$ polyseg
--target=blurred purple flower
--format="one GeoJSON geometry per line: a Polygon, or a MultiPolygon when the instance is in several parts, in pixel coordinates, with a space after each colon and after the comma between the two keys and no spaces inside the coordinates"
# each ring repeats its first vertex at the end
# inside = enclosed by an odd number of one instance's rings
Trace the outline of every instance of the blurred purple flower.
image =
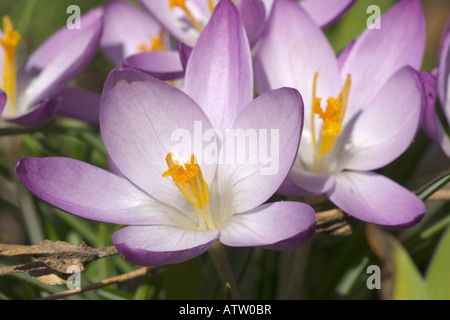
{"type": "Polygon", "coordinates": [[[105,10],[105,22],[103,34],[101,40],[101,46],[106,57],[117,66],[123,66],[133,68],[147,73],[162,80],[173,80],[184,76],[184,70],[177,48],[173,48],[170,40],[170,36],[166,30],[147,12],[125,1],[116,0],[109,3],[105,10]]]}
{"type": "Polygon", "coordinates": [[[445,125],[440,120],[436,110],[436,96],[438,96],[443,112],[443,113],[448,125],[450,122],[450,19],[447,24],[441,44],[437,68],[431,72],[421,72],[421,78],[427,91],[427,103],[424,112],[424,116],[423,129],[431,139],[437,142],[448,157],[450,157],[450,137],[445,125]]]}
{"type": "MultiPolygon", "coordinates": [[[[131,69],[119,69],[111,72],[104,87],[100,113],[100,126],[105,145],[114,164],[122,177],[77,160],[62,158],[26,158],[19,161],[16,167],[17,175],[24,185],[40,198],[60,209],[85,218],[128,226],[113,234],[113,242],[122,256],[138,265],[152,265],[177,263],[194,257],[204,252],[217,241],[230,246],[257,246],[272,249],[287,249],[297,247],[311,238],[315,229],[315,214],[310,206],[297,202],[277,202],[264,204],[282,183],[292,166],[299,145],[303,116],[302,99],[296,89],[284,88],[266,92],[252,101],[252,74],[250,49],[238,12],[229,0],[224,0],[217,7],[211,19],[200,37],[187,66],[186,93],[146,74],[131,69]],[[225,163],[200,161],[200,153],[194,154],[182,165],[175,151],[179,142],[172,139],[172,133],[182,128],[190,133],[188,142],[195,145],[196,124],[201,123],[201,134],[208,130],[221,131],[225,129],[251,130],[278,129],[280,153],[272,155],[272,161],[278,161],[278,172],[272,175],[265,175],[261,172],[270,162],[259,161],[255,164],[225,163]]],[[[257,150],[245,149],[246,157],[257,150]]]]}
{"type": "Polygon", "coordinates": [[[420,68],[425,44],[425,32],[423,11],[419,0],[403,0],[381,16],[382,29],[366,29],[337,59],[327,39],[321,30],[299,5],[290,0],[276,0],[270,18],[255,59],[255,74],[259,91],[288,86],[298,89],[302,95],[305,106],[305,122],[298,156],[291,172],[279,192],[287,194],[327,194],[330,200],[344,211],[361,220],[391,227],[406,227],[419,221],[425,212],[425,207],[422,201],[408,190],[387,178],[372,171],[389,164],[407,149],[412,142],[420,124],[423,88],[416,69],[420,68]]]}
{"type": "Polygon", "coordinates": [[[3,17],[3,33],[0,32],[0,57],[4,62],[0,67],[0,72],[3,76],[0,85],[0,108],[3,120],[26,126],[38,126],[47,123],[56,113],[78,117],[84,120],[93,122],[97,119],[99,96],[91,92],[74,88],[67,88],[68,84],[83,70],[93,57],[98,47],[103,25],[103,9],[95,8],[81,17],[82,25],[80,29],[71,29],[64,27],[50,37],[31,54],[19,72],[16,71],[15,50],[20,35],[13,28],[11,21],[7,17],[3,17]]]}

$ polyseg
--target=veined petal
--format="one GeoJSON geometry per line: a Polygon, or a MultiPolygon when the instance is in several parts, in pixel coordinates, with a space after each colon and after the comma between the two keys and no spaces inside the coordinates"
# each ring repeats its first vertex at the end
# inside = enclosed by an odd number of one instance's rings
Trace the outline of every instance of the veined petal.
{"type": "Polygon", "coordinates": [[[410,146],[419,127],[421,118],[422,98],[422,92],[423,88],[416,71],[410,67],[404,67],[394,74],[390,80],[385,84],[374,98],[361,113],[359,117],[355,122],[347,142],[344,146],[346,156],[342,160],[342,167],[354,170],[371,170],[379,168],[393,161],[410,146]]]}
{"type": "Polygon", "coordinates": [[[288,175],[280,186],[276,193],[286,196],[311,196],[316,194],[314,193],[301,188],[295,184],[289,176],[288,175]]]}
{"type": "Polygon", "coordinates": [[[245,31],[237,10],[230,0],[223,0],[217,5],[207,25],[201,34],[191,54],[186,68],[185,85],[185,92],[199,104],[206,114],[215,128],[223,130],[230,128],[241,111],[253,99],[253,80],[251,54],[245,31]]]}
{"type": "Polygon", "coordinates": [[[100,44],[105,55],[109,59],[117,66],[121,66],[124,59],[129,56],[139,53],[139,46],[151,42],[153,38],[159,36],[163,27],[151,16],[146,12],[125,1],[118,0],[114,0],[106,6],[104,18],[104,28],[100,44]]]}
{"type": "Polygon", "coordinates": [[[291,169],[297,153],[302,128],[303,116],[303,107],[301,97],[297,90],[290,88],[282,88],[263,93],[249,104],[239,116],[232,130],[227,130],[220,157],[223,164],[219,166],[217,176],[219,184],[219,192],[225,198],[233,213],[239,213],[251,210],[265,201],[275,193],[291,169]],[[255,188],[259,189],[256,193],[255,188]]]}
{"type": "Polygon", "coordinates": [[[317,97],[337,96],[341,88],[341,83],[337,61],[333,49],[322,31],[302,8],[295,1],[287,0],[279,0],[274,3],[271,14],[255,57],[255,78],[259,93],[260,92],[285,86],[295,88],[301,92],[305,108],[305,130],[310,130],[310,124],[314,76],[317,71],[319,75],[316,93],[317,97]]]}
{"type": "Polygon", "coordinates": [[[424,203],[414,194],[400,185],[385,177],[372,172],[359,172],[347,171],[335,175],[336,183],[333,190],[328,193],[329,199],[341,209],[356,218],[364,221],[394,228],[404,228],[412,225],[418,222],[422,218],[426,211],[424,203]]]}
{"type": "Polygon", "coordinates": [[[182,228],[167,226],[130,226],[117,231],[113,234],[112,241],[121,255],[127,260],[138,265],[148,266],[173,264],[185,261],[195,257],[201,254],[211,247],[217,239],[218,235],[218,230],[189,230],[182,228]]]}
{"type": "Polygon", "coordinates": [[[101,94],[91,91],[84,89],[71,87],[63,89],[57,96],[61,99],[61,105],[58,111],[58,114],[64,116],[73,118],[85,121],[91,124],[99,124],[99,110],[100,106],[101,94]]]}
{"type": "Polygon", "coordinates": [[[420,78],[423,84],[426,96],[426,103],[424,103],[422,113],[422,128],[427,135],[432,139],[436,141],[439,139],[437,131],[437,122],[439,121],[435,110],[437,93],[436,91],[437,87],[437,83],[436,78],[432,73],[425,71],[420,72],[420,78]]]}
{"type": "Polygon", "coordinates": [[[80,29],[69,29],[65,27],[60,30],[47,40],[31,55],[26,64],[24,69],[19,75],[19,89],[22,93],[18,100],[19,108],[23,109],[27,109],[46,98],[53,95],[62,89],[76,76],[83,70],[93,57],[98,47],[103,26],[103,8],[97,8],[90,11],[81,17],[83,24],[80,29]]]}
{"type": "Polygon", "coordinates": [[[100,127],[105,145],[113,162],[126,177],[153,197],[162,202],[173,206],[183,211],[184,206],[189,203],[171,180],[161,176],[167,169],[166,157],[170,152],[174,153],[175,159],[186,161],[193,152],[198,160],[206,182],[210,184],[215,174],[215,164],[203,165],[201,158],[203,133],[207,130],[212,130],[210,123],[198,105],[188,96],[176,88],[166,83],[141,72],[129,69],[115,69],[109,75],[104,86],[100,110],[100,127]]]}
{"type": "Polygon", "coordinates": [[[51,158],[25,158],[19,161],[16,166],[16,174],[20,181],[35,195],[53,206],[70,213],[88,219],[118,224],[133,225],[167,224],[184,226],[191,225],[189,219],[173,209],[153,199],[127,180],[102,169],[74,159],[53,157],[51,158]]]}
{"type": "Polygon", "coordinates": [[[132,68],[146,73],[161,80],[174,80],[183,77],[184,73],[184,69],[181,62],[179,52],[174,50],[169,51],[155,51],[135,54],[124,60],[123,65],[126,67],[132,68]]]}
{"type": "Polygon", "coordinates": [[[391,76],[401,68],[408,65],[418,70],[421,66],[425,45],[425,25],[424,16],[420,0],[403,0],[398,3],[380,17],[381,29],[366,29],[356,41],[341,70],[342,80],[350,73],[352,82],[346,116],[351,117],[368,104],[391,76]]]}

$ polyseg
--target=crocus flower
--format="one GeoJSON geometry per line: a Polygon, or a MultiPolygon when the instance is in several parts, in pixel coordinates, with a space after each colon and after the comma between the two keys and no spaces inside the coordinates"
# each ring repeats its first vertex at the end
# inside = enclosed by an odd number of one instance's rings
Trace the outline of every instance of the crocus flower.
{"type": "MultiPolygon", "coordinates": [[[[64,27],[50,37],[31,54],[21,69],[17,71],[16,55],[15,51],[21,37],[14,28],[13,24],[7,16],[3,16],[2,25],[3,31],[0,35],[0,59],[4,60],[0,65],[0,74],[2,74],[0,85],[0,111],[3,109],[2,118],[7,121],[26,126],[37,126],[47,123],[56,113],[77,115],[90,119],[90,111],[88,107],[91,101],[92,94],[86,90],[68,89],[67,85],[80,73],[89,62],[97,50],[103,25],[103,9],[96,8],[81,16],[81,29],[71,29],[64,27]],[[68,105],[78,105],[80,110],[72,110],[68,105]],[[83,103],[76,103],[72,97],[79,98],[83,103]]],[[[94,103],[99,100],[94,96],[94,103]]]]}
{"type": "Polygon", "coordinates": [[[304,191],[314,194],[326,194],[332,202],[344,211],[361,220],[391,227],[404,227],[417,222],[426,211],[422,201],[411,192],[387,178],[372,171],[387,165],[405,151],[412,142],[419,126],[423,88],[416,70],[420,67],[425,43],[424,19],[420,1],[416,0],[401,1],[381,16],[382,29],[365,30],[338,60],[321,30],[299,5],[287,0],[276,0],[270,18],[255,59],[255,71],[259,92],[283,86],[290,86],[299,90],[302,94],[305,106],[305,120],[301,144],[297,159],[287,181],[279,191],[297,195],[304,191]]]}
{"type": "Polygon", "coordinates": [[[171,80],[179,78],[184,75],[184,71],[177,48],[173,49],[168,32],[146,11],[142,10],[127,2],[116,0],[109,3],[105,10],[105,22],[104,29],[101,40],[101,46],[106,57],[117,66],[126,66],[140,70],[160,79],[165,80],[171,80]]]}
{"type": "MultiPolygon", "coordinates": [[[[127,226],[114,233],[112,240],[121,255],[133,263],[141,265],[170,264],[186,260],[201,254],[217,241],[230,246],[259,246],[272,249],[286,249],[295,247],[307,241],[314,234],[315,216],[311,206],[297,202],[282,202],[264,203],[277,189],[289,171],[295,158],[299,144],[302,119],[302,100],[297,90],[288,87],[266,92],[252,101],[252,74],[250,48],[238,12],[229,0],[220,3],[194,49],[186,71],[186,93],[164,82],[139,71],[128,69],[116,69],[111,72],[105,83],[100,110],[100,126],[105,145],[111,158],[124,177],[76,160],[64,158],[26,158],[19,161],[16,167],[17,176],[34,194],[56,207],[78,216],[127,226]],[[206,148],[195,148],[195,143],[204,142],[203,135],[209,132],[219,132],[225,128],[239,130],[279,130],[279,153],[274,153],[271,161],[228,163],[200,161],[206,148]],[[182,162],[177,150],[179,143],[173,139],[172,134],[182,129],[188,136],[184,142],[194,146],[194,152],[182,162]],[[260,173],[274,162],[279,162],[277,173],[269,175],[260,173]],[[215,105],[217,115],[213,116],[215,105]]],[[[247,148],[242,152],[247,158],[258,150],[247,148]]]]}
{"type": "Polygon", "coordinates": [[[450,158],[450,137],[443,124],[440,120],[436,110],[436,96],[438,96],[443,112],[443,114],[447,122],[450,123],[450,41],[450,21],[445,30],[440,49],[438,64],[437,68],[431,72],[422,72],[421,77],[428,94],[428,102],[425,109],[423,127],[428,136],[439,144],[446,155],[450,158]]]}
{"type": "MultiPolygon", "coordinates": [[[[213,11],[219,0],[164,0],[160,1],[146,0],[140,0],[141,5],[145,8],[177,39],[188,46],[194,46],[201,32],[210,18],[213,11]]],[[[266,15],[264,5],[261,0],[233,0],[239,11],[246,30],[248,40],[252,46],[254,45],[262,32],[266,15]]]]}

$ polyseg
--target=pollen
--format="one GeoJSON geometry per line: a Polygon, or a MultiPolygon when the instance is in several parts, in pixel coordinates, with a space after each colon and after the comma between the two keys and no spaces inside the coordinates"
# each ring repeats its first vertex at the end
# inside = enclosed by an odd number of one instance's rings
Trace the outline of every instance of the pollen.
{"type": "Polygon", "coordinates": [[[159,35],[151,37],[148,45],[145,41],[138,45],[137,49],[141,52],[161,51],[165,51],[168,49],[167,48],[164,42],[164,31],[162,28],[159,34],[159,35]]]}
{"type": "Polygon", "coordinates": [[[348,75],[342,90],[337,98],[331,97],[327,98],[325,110],[321,108],[321,99],[316,97],[316,86],[318,75],[316,71],[313,84],[313,95],[311,119],[311,124],[314,152],[319,158],[332,150],[336,142],[338,136],[343,129],[342,122],[344,118],[348,101],[351,83],[351,77],[348,75]],[[316,114],[323,121],[320,133],[320,150],[318,150],[314,125],[315,117],[316,114]]]}
{"type": "Polygon", "coordinates": [[[3,38],[0,38],[0,44],[4,49],[4,55],[2,85],[2,89],[7,95],[8,102],[12,107],[10,113],[15,114],[16,96],[16,75],[15,54],[16,48],[21,37],[19,33],[13,28],[13,24],[9,16],[3,16],[2,20],[3,38]]]}
{"type": "Polygon", "coordinates": [[[169,153],[166,157],[166,162],[168,166],[168,170],[161,175],[166,178],[171,177],[173,182],[174,182],[180,191],[186,198],[196,209],[198,221],[198,229],[212,229],[216,228],[216,223],[215,223],[210,210],[209,203],[210,194],[208,185],[204,179],[201,169],[197,162],[196,157],[192,154],[189,161],[188,161],[182,165],[178,161],[173,159],[173,154],[169,153]]]}

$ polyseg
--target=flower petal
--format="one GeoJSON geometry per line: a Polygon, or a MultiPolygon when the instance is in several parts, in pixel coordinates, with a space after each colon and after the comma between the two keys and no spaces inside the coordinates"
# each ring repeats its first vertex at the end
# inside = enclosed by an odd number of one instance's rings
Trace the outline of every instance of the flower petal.
{"type": "Polygon", "coordinates": [[[280,186],[276,193],[286,196],[311,196],[316,194],[311,192],[310,192],[299,187],[295,184],[289,176],[286,177],[286,178],[280,186]]]}
{"type": "Polygon", "coordinates": [[[173,264],[185,261],[193,258],[201,254],[211,247],[218,237],[218,230],[189,230],[182,228],[167,226],[130,226],[117,231],[113,234],[112,241],[121,255],[127,260],[135,264],[144,266],[173,264]]]}
{"type": "Polygon", "coordinates": [[[420,0],[403,0],[398,3],[380,17],[381,29],[366,29],[356,41],[342,68],[341,73],[343,80],[350,73],[352,80],[352,85],[350,91],[347,113],[350,117],[366,106],[394,73],[404,66],[409,65],[416,69],[420,69],[425,46],[425,25],[424,16],[420,0]]]}
{"type": "Polygon", "coordinates": [[[7,96],[5,92],[0,89],[0,118],[1,118],[3,111],[6,105],[7,100],[7,96]]]}
{"type": "Polygon", "coordinates": [[[157,20],[175,37],[180,41],[190,46],[194,46],[199,35],[199,31],[194,26],[190,26],[186,21],[189,21],[186,16],[184,12],[179,8],[170,9],[169,2],[165,0],[161,1],[147,0],[139,0],[139,2],[143,7],[149,11],[152,16],[157,20]]]}
{"type": "Polygon", "coordinates": [[[356,0],[340,0],[336,1],[322,0],[305,0],[299,3],[308,13],[319,27],[324,28],[330,25],[334,22],[354,4],[356,0]]]}
{"type": "Polygon", "coordinates": [[[127,69],[115,69],[109,75],[104,86],[100,110],[100,128],[105,145],[111,158],[120,171],[130,180],[153,197],[164,203],[169,204],[183,211],[184,206],[189,203],[169,177],[163,179],[162,175],[168,168],[165,158],[170,152],[174,153],[175,158],[184,161],[188,160],[192,152],[196,155],[206,181],[209,185],[215,175],[216,168],[214,164],[203,165],[201,160],[202,149],[198,150],[197,144],[202,143],[203,133],[207,130],[211,130],[211,124],[197,104],[185,94],[176,88],[139,71],[127,69]]]}
{"type": "Polygon", "coordinates": [[[275,193],[288,174],[296,157],[300,139],[303,117],[303,107],[301,97],[297,90],[290,88],[282,88],[263,93],[249,104],[239,116],[232,130],[228,130],[225,138],[220,161],[225,164],[219,165],[217,174],[219,191],[225,198],[233,213],[239,213],[251,210],[265,201],[275,193]]]}
{"type": "Polygon", "coordinates": [[[253,99],[253,82],[251,52],[244,28],[236,8],[229,0],[224,0],[217,5],[209,22],[201,34],[191,54],[186,68],[185,87],[185,92],[197,102],[206,114],[215,128],[223,130],[230,128],[241,111],[253,99]]]}
{"type": "Polygon", "coordinates": [[[181,63],[180,56],[178,51],[173,50],[171,51],[158,51],[139,53],[133,55],[124,60],[123,65],[126,67],[132,68],[146,73],[161,80],[174,80],[183,77],[184,73],[184,69],[181,63]]]}
{"type": "Polygon", "coordinates": [[[355,122],[347,142],[343,167],[354,170],[371,170],[379,168],[393,161],[410,146],[419,127],[421,118],[422,98],[422,92],[423,88],[416,71],[410,67],[404,67],[394,74],[362,112],[355,122]]]}
{"type": "Polygon", "coordinates": [[[331,45],[322,31],[302,8],[295,1],[287,0],[279,0],[274,3],[268,23],[262,37],[260,45],[255,57],[255,79],[259,92],[286,86],[299,90],[302,95],[305,108],[304,130],[310,130],[310,125],[313,85],[315,72],[319,73],[316,96],[325,99],[330,96],[336,96],[341,89],[341,83],[337,60],[331,45]]]}
{"type": "Polygon", "coordinates": [[[393,181],[381,175],[371,172],[357,172],[347,171],[335,175],[336,182],[333,190],[328,193],[329,199],[341,209],[356,218],[364,221],[394,228],[404,228],[412,225],[416,223],[422,218],[426,211],[424,203],[416,196],[411,192],[393,181]]]}
{"type": "Polygon", "coordinates": [[[315,212],[309,205],[298,202],[288,202],[284,201],[265,204],[258,207],[248,212],[234,215],[221,225],[219,240],[226,245],[238,247],[251,246],[261,246],[272,249],[292,249],[302,245],[312,237],[315,231],[315,212]]]}
{"type": "Polygon", "coordinates": [[[20,181],[39,198],[60,209],[75,215],[88,219],[118,224],[145,225],[153,224],[192,225],[187,218],[177,211],[154,200],[127,180],[102,169],[74,159],[53,157],[49,158],[26,158],[19,160],[16,166],[16,174],[20,181]]]}
{"type": "Polygon", "coordinates": [[[438,64],[437,85],[438,96],[439,96],[443,109],[448,121],[450,122],[450,20],[449,20],[446,27],[441,45],[438,64]]]}
{"type": "Polygon", "coordinates": [[[109,59],[117,66],[121,66],[124,59],[129,56],[133,55],[140,52],[138,47],[143,44],[152,44],[153,38],[160,35],[162,27],[153,17],[128,2],[124,1],[114,0],[106,6],[104,18],[104,28],[100,44],[105,55],[109,59]]]}
{"type": "Polygon", "coordinates": [[[28,112],[20,115],[16,117],[4,118],[4,120],[13,123],[23,126],[32,126],[37,127],[46,124],[53,119],[57,112],[60,106],[61,101],[60,97],[55,99],[45,99],[42,103],[38,104],[28,112]]]}
{"type": "Polygon", "coordinates": [[[83,70],[93,57],[97,49],[99,42],[103,26],[103,8],[97,8],[90,11],[81,17],[83,23],[81,29],[68,29],[66,26],[44,42],[30,57],[27,62],[23,71],[19,76],[22,79],[18,79],[23,96],[19,98],[18,104],[25,105],[24,109],[28,108],[63,89],[71,80],[83,70]]]}
{"type": "Polygon", "coordinates": [[[266,17],[265,6],[261,0],[237,0],[236,5],[239,11],[242,21],[244,25],[250,46],[253,46],[259,38],[262,33],[264,26],[266,17]]]}
{"type": "Polygon", "coordinates": [[[295,185],[305,190],[318,194],[326,193],[333,187],[335,182],[333,176],[330,174],[318,174],[304,170],[295,163],[289,175],[289,177],[295,185]]]}
{"type": "Polygon", "coordinates": [[[84,89],[71,87],[64,89],[57,95],[61,100],[61,105],[58,111],[58,114],[64,116],[82,120],[94,125],[99,123],[99,111],[101,96],[100,94],[95,92],[84,89]]]}

